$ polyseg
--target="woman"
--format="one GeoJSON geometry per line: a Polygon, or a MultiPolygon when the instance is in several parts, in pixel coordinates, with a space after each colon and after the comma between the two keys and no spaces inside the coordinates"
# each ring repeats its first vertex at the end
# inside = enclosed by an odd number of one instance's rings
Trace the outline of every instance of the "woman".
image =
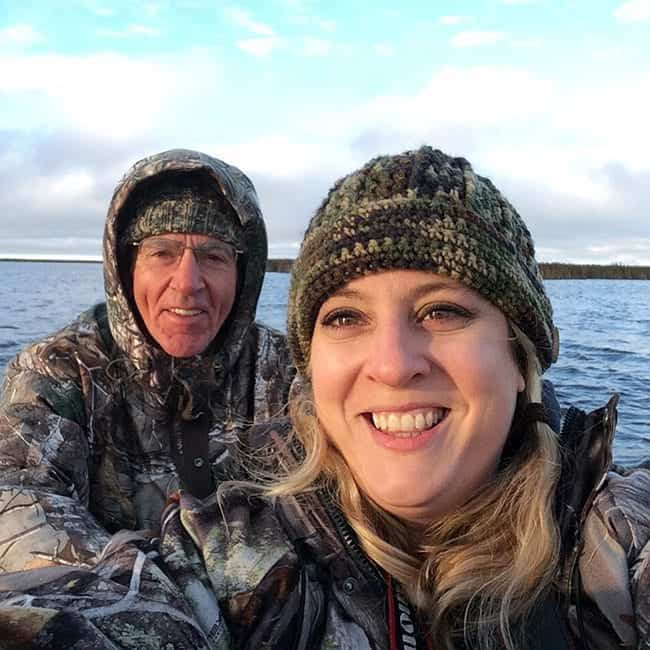
{"type": "MultiPolygon", "coordinates": [[[[299,377],[291,399],[292,420],[255,428],[240,449],[244,473],[224,475],[218,492],[201,500],[182,490],[164,512],[158,552],[165,563],[154,563],[133,546],[151,550],[144,541],[115,539],[98,571],[103,581],[95,593],[114,593],[109,580],[129,585],[129,603],[149,612],[145,601],[167,608],[162,619],[148,618],[149,637],[163,629],[182,648],[182,624],[207,646],[243,648],[579,648],[646,647],[650,644],[647,554],[650,475],[644,470],[625,472],[610,467],[616,400],[590,415],[570,409],[559,437],[548,424],[541,400],[541,373],[556,359],[558,340],[528,230],[513,207],[488,180],[475,174],[467,161],[425,147],[399,155],[378,157],[337,183],[312,219],[292,272],[287,334],[299,377]],[[159,577],[161,566],[174,585],[159,577]]],[[[93,627],[119,645],[141,623],[134,617],[127,628],[95,601],[93,627]]],[[[87,624],[89,605],[67,600],[87,624]]]]}

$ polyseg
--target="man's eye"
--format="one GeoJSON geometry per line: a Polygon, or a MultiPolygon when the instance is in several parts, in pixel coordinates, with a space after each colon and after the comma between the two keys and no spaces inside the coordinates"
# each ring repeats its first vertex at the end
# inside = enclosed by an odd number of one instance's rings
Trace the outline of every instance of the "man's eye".
{"type": "Polygon", "coordinates": [[[235,253],[220,246],[206,246],[208,247],[195,249],[197,257],[200,261],[211,266],[223,266],[232,263],[235,259],[235,253]]]}
{"type": "Polygon", "coordinates": [[[173,259],[176,255],[176,251],[173,249],[165,247],[155,247],[148,250],[148,256],[152,258],[165,260],[168,259],[173,259]]]}
{"type": "Polygon", "coordinates": [[[428,326],[439,331],[444,331],[463,328],[467,325],[472,316],[470,312],[459,305],[447,303],[436,303],[427,306],[420,310],[417,318],[428,326]]]}
{"type": "Polygon", "coordinates": [[[228,257],[225,252],[216,250],[216,251],[211,250],[209,251],[201,251],[200,257],[210,263],[218,264],[222,264],[228,262],[228,257]]]}

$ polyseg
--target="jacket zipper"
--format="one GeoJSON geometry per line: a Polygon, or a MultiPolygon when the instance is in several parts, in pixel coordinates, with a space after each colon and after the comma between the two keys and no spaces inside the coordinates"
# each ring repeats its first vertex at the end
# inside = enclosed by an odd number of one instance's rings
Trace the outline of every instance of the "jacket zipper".
{"type": "Polygon", "coordinates": [[[367,557],[359,545],[354,531],[341,512],[331,501],[326,495],[322,495],[323,502],[326,510],[334,525],[339,537],[356,564],[360,565],[364,571],[371,576],[376,581],[385,587],[386,583],[383,575],[371,561],[367,557]]]}

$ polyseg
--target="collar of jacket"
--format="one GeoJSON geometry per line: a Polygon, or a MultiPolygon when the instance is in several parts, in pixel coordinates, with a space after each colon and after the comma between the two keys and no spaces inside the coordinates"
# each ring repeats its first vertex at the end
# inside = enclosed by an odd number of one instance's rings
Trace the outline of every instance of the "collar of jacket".
{"type": "Polygon", "coordinates": [[[603,408],[587,413],[571,406],[566,412],[560,436],[562,459],[561,473],[556,492],[556,512],[563,542],[570,542],[575,534],[579,534],[579,529],[595,495],[602,486],[608,470],[612,465],[612,450],[617,418],[618,395],[614,394],[603,408]]]}
{"type": "MultiPolygon", "coordinates": [[[[562,609],[566,612],[569,604],[575,604],[578,623],[581,627],[582,611],[580,604],[580,578],[578,568],[578,560],[583,546],[582,531],[585,519],[596,496],[605,483],[608,472],[612,466],[612,451],[617,419],[618,394],[614,394],[605,406],[589,413],[571,406],[565,415],[560,438],[562,457],[561,473],[556,492],[556,514],[561,537],[561,559],[559,575],[559,595],[564,605],[562,609]]],[[[578,648],[587,648],[584,644],[578,648]]]]}

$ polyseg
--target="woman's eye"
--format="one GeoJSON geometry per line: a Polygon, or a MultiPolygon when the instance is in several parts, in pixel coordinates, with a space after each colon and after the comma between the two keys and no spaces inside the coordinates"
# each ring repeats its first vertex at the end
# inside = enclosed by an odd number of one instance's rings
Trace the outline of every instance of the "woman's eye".
{"type": "Polygon", "coordinates": [[[356,326],[363,322],[362,316],[356,312],[348,310],[338,310],[325,315],[321,322],[324,327],[335,328],[346,328],[356,326]]]}
{"type": "Polygon", "coordinates": [[[444,331],[462,328],[466,326],[472,315],[468,310],[455,304],[441,303],[428,305],[419,312],[419,320],[427,325],[427,326],[440,331],[444,331]]]}

